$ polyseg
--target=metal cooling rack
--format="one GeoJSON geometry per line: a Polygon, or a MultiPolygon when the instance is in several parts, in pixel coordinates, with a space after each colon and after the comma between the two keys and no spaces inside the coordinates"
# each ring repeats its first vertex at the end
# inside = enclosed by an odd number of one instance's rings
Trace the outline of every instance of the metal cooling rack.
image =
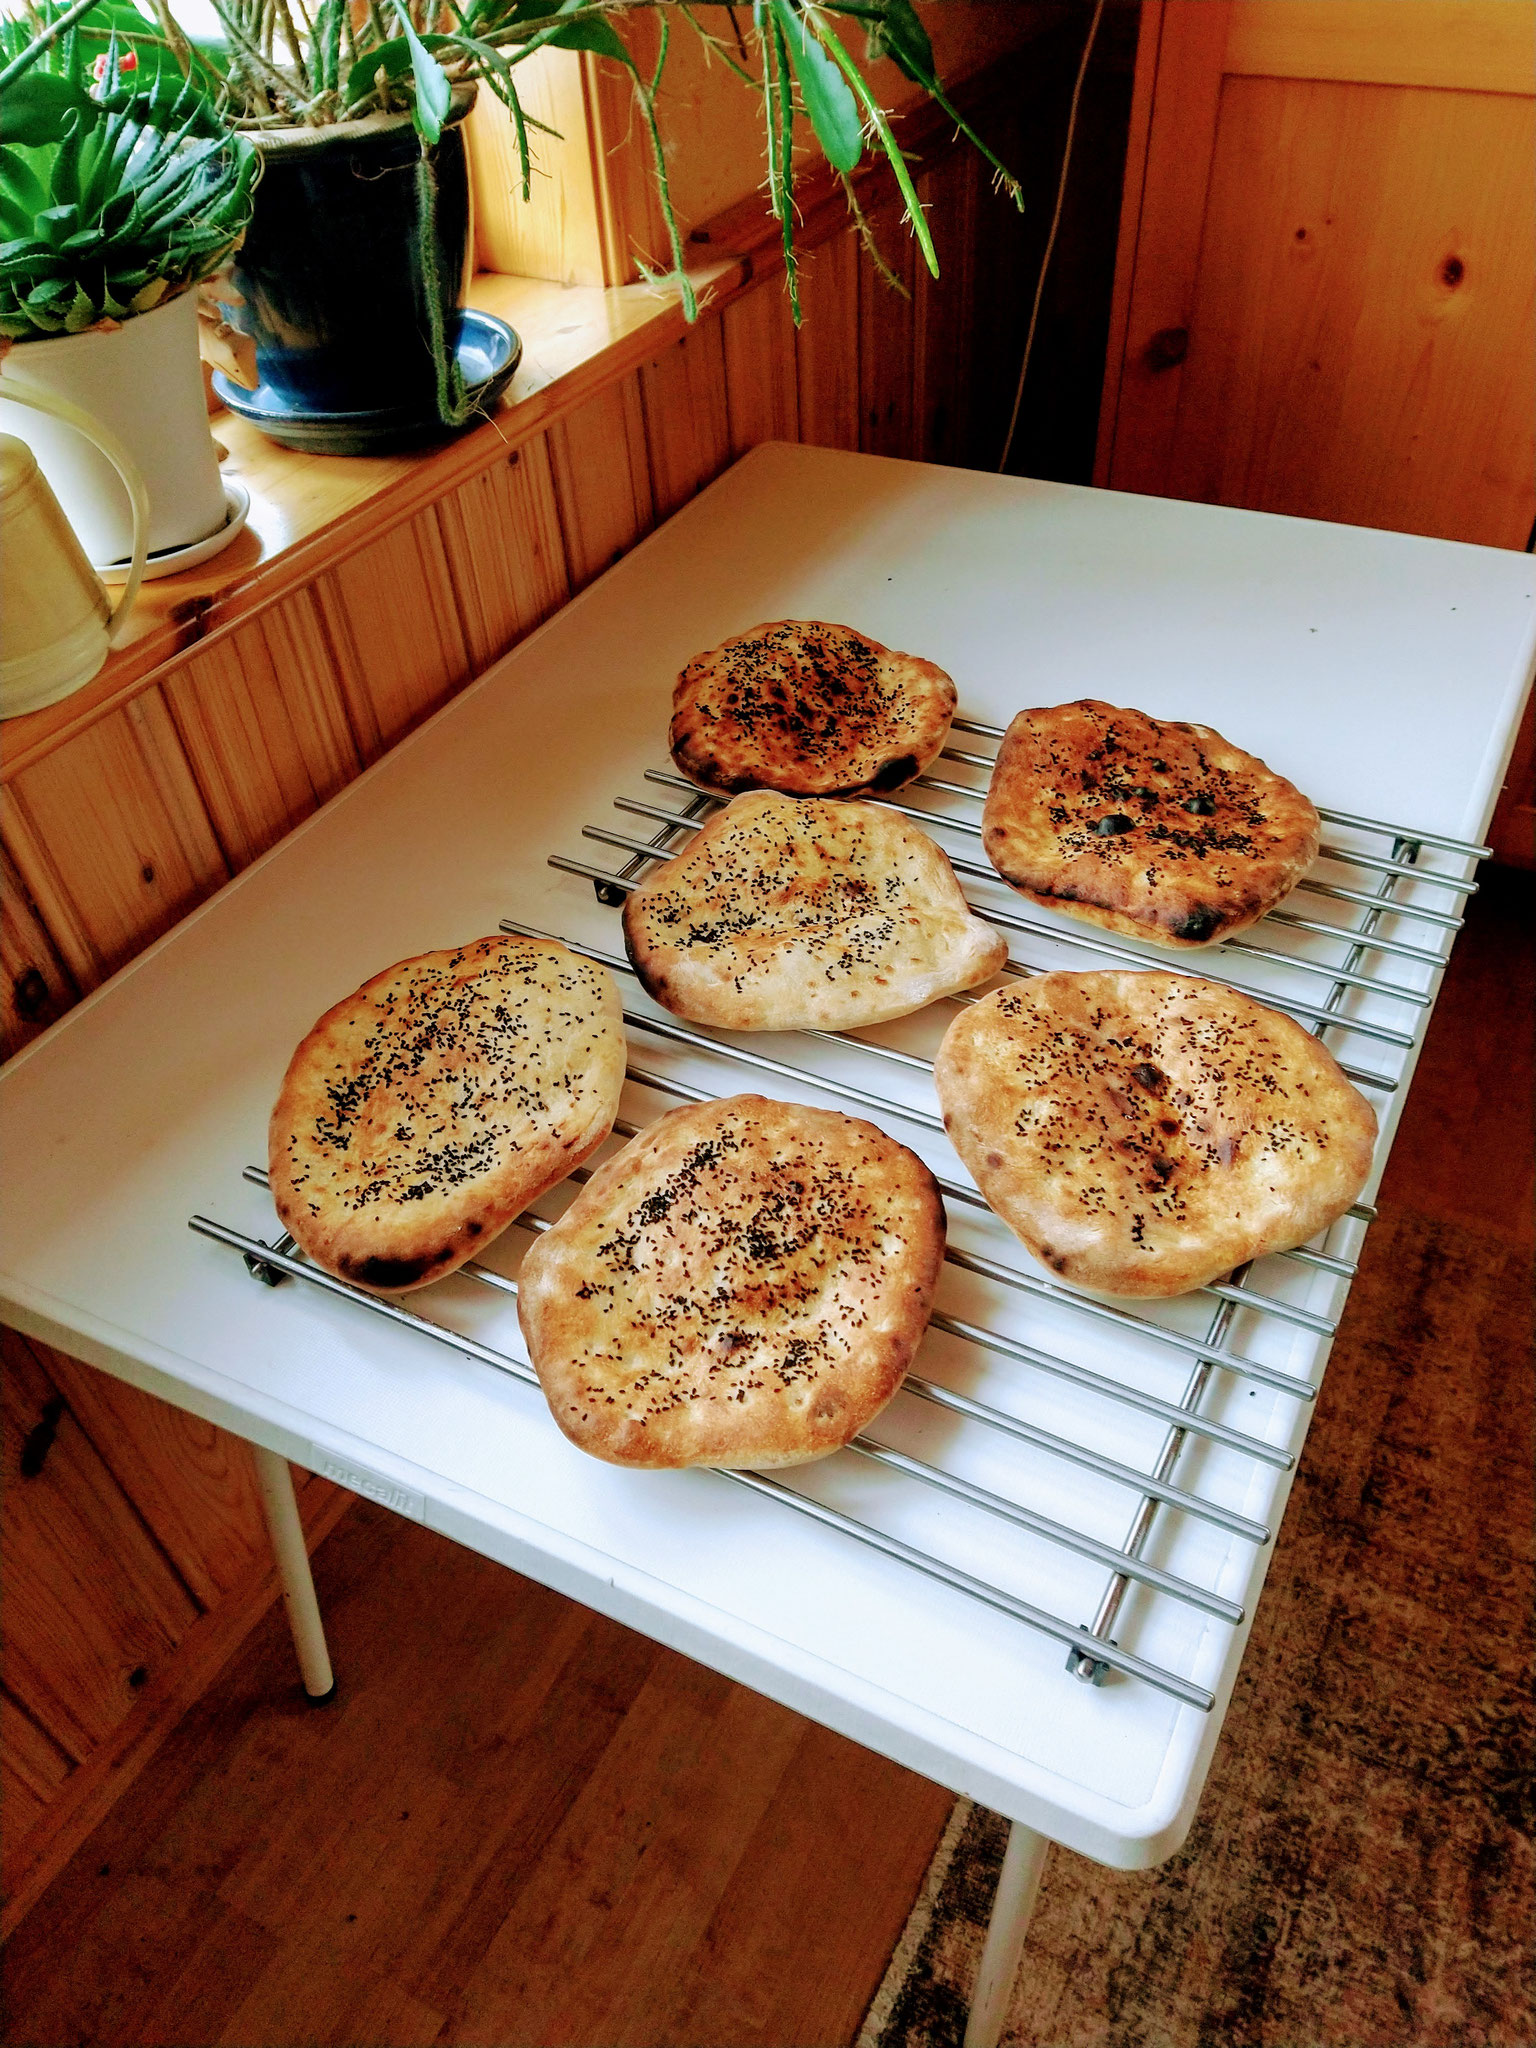
{"type": "MultiPolygon", "coordinates": [[[[998,1519],[1052,1549],[1103,1567],[1106,1576],[1091,1620],[1064,1616],[781,1478],[731,1470],[699,1476],[751,1489],[1062,1643],[1075,1676],[1098,1685],[1117,1672],[1207,1712],[1214,1696],[1187,1676],[1122,1648],[1115,1635],[1134,1589],[1234,1628],[1246,1618],[1241,1604],[1149,1558],[1154,1536],[1174,1515],[1259,1549],[1271,1540],[1267,1525],[1202,1491],[1198,1472],[1175,1476],[1203,1447],[1278,1479],[1295,1465],[1291,1449],[1211,1413],[1224,1389],[1246,1386],[1281,1397],[1291,1421],[1311,1402],[1371,1207],[1358,1205],[1313,1244],[1267,1258],[1195,1293],[1133,1313],[1059,1286],[1010,1238],[1005,1259],[954,1239],[953,1222],[991,1217],[985,1201],[960,1170],[938,1174],[953,1225],[945,1265],[1041,1318],[1043,1342],[1024,1341],[981,1320],[936,1310],[930,1327],[1011,1372],[1088,1396],[1067,1434],[953,1387],[942,1368],[908,1374],[902,1394],[999,1442],[1105,1483],[1132,1503],[1122,1541],[1108,1543],[1065,1513],[1051,1516],[949,1468],[868,1433],[805,1474],[855,1461],[880,1473],[883,1486],[911,1487],[998,1519]],[[1128,1460],[1093,1442],[1095,1400],[1163,1426],[1151,1458],[1128,1460]],[[1121,1362],[1120,1345],[1177,1367],[1179,1392],[1171,1399],[1121,1362]],[[1075,1353],[1098,1346],[1108,1334],[1115,1356],[1091,1364],[1075,1353]],[[1293,1352],[1310,1346],[1308,1365],[1291,1370],[1293,1352]]],[[[1191,968],[1291,1014],[1331,1046],[1347,1074],[1366,1092],[1388,1098],[1411,1066],[1482,847],[1349,814],[1322,811],[1330,835],[1314,868],[1283,905],[1242,936],[1201,952],[1191,968]]],[[[926,1052],[892,1041],[975,996],[952,996],[880,1037],[819,1031],[772,1033],[777,1053],[761,1051],[756,1038],[684,1024],[640,996],[623,1007],[631,1055],[626,1078],[646,1094],[697,1102],[731,1092],[745,1076],[823,1095],[946,1147],[926,1052]]],[[[973,857],[992,756],[948,746],[940,757],[970,780],[924,774],[886,803],[931,831],[948,855],[978,915],[1027,943],[1027,958],[1012,949],[1005,975],[1106,963],[1167,967],[1168,959],[1029,906],[973,857]]],[[[601,902],[615,908],[653,864],[673,857],[721,803],[667,767],[648,770],[644,780],[680,798],[673,809],[634,795],[614,799],[617,810],[653,823],[651,838],[587,825],[582,836],[629,856],[618,872],[555,853],[549,865],[592,882],[601,902]]],[[[538,1379],[524,1359],[324,1273],[283,1236],[273,1244],[199,1215],[192,1228],[243,1253],[251,1272],[271,1285],[295,1277],[534,1386],[538,1379]]],[[[634,983],[625,954],[505,919],[505,932],[558,939],[634,983]]],[[[516,1279],[476,1260],[457,1277],[514,1296],[516,1279]]],[[[954,731],[995,743],[1003,729],[957,717],[954,731]]],[[[511,1228],[538,1234],[550,1223],[527,1211],[511,1228]]],[[[614,1134],[631,1138],[641,1126],[620,1119],[614,1134]]],[[[265,1172],[248,1166],[244,1179],[265,1187],[265,1172]]]]}

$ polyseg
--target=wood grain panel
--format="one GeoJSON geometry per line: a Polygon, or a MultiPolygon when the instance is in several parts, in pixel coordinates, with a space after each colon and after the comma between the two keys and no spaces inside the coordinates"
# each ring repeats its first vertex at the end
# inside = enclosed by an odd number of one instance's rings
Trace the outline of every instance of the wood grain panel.
{"type": "Polygon", "coordinates": [[[1170,459],[1179,411],[1181,362],[1176,341],[1157,346],[1155,338],[1188,335],[1200,261],[1200,235],[1214,145],[1232,0],[1162,0],[1158,23],[1144,22],[1143,32],[1159,27],[1153,91],[1155,106],[1148,133],[1139,225],[1125,322],[1123,356],[1108,365],[1105,403],[1116,408],[1104,480],[1117,489],[1158,493],[1170,459]]]}
{"type": "Polygon", "coordinates": [[[859,375],[859,252],[856,232],[848,228],[806,253],[801,260],[799,290],[804,319],[796,343],[799,396],[800,440],[810,445],[856,449],[860,446],[859,375]]]}
{"type": "Polygon", "coordinates": [[[974,153],[951,153],[917,185],[939,258],[940,277],[933,280],[923,262],[914,264],[913,438],[907,453],[933,463],[956,463],[969,436],[969,349],[975,316],[974,222],[980,172],[974,153]]]}
{"type": "Polygon", "coordinates": [[[697,326],[682,341],[646,365],[641,374],[641,388],[656,518],[664,520],[728,466],[731,452],[723,344],[718,320],[697,326]]]}
{"type": "Polygon", "coordinates": [[[161,687],[227,861],[234,872],[248,864],[359,772],[361,762],[336,667],[313,596],[306,590],[169,670],[161,687]]]}
{"type": "Polygon", "coordinates": [[[75,1767],[68,1755],[8,1692],[0,1691],[0,1784],[3,1788],[3,1809],[0,1813],[8,1839],[15,1839],[29,1828],[56,1794],[75,1767]]]}
{"type": "Polygon", "coordinates": [[[914,267],[921,262],[914,239],[898,204],[890,203],[870,214],[869,227],[881,257],[901,288],[894,287],[881,272],[864,243],[859,246],[858,295],[860,405],[860,449],[872,453],[906,457],[912,452],[914,433],[914,267]]]}
{"type": "Polygon", "coordinates": [[[351,720],[364,760],[372,760],[455,694],[473,672],[434,506],[397,526],[317,579],[315,593],[339,666],[351,720]]]}
{"type": "Polygon", "coordinates": [[[541,435],[449,494],[438,506],[439,523],[472,671],[478,674],[569,598],[570,587],[547,438],[541,435]]]}
{"type": "Polygon", "coordinates": [[[0,1528],[6,1595],[6,1684],[16,1698],[61,1749],[78,1763],[106,1738],[133,1706],[135,1693],[169,1657],[198,1614],[194,1602],[134,1513],[133,1508],[67,1408],[57,1420],[56,1434],[37,1476],[21,1476],[22,1450],[58,1392],[26,1344],[9,1330],[0,1331],[4,1370],[0,1391],[6,1509],[0,1528]]]}
{"type": "Polygon", "coordinates": [[[796,338],[788,292],[782,275],[774,275],[727,306],[721,317],[732,456],[738,457],[765,440],[797,441],[799,437],[799,403],[796,370],[796,338]]]}
{"type": "Polygon", "coordinates": [[[228,878],[229,870],[161,693],[154,688],[81,733],[69,747],[36,762],[11,784],[0,817],[14,864],[78,987],[90,988],[150,942],[228,878]]]}
{"type": "Polygon", "coordinates": [[[71,1413],[197,1601],[206,1609],[240,1582],[268,1541],[249,1445],[221,1428],[43,1344],[29,1339],[29,1347],[66,1400],[71,1413]]]}
{"type": "Polygon", "coordinates": [[[71,976],[58,954],[9,854],[0,846],[0,1059],[8,1058],[72,1006],[79,994],[71,976]]]}
{"type": "Polygon", "coordinates": [[[580,589],[614,563],[655,523],[639,375],[635,374],[599,393],[551,428],[548,441],[572,587],[580,589]]]}
{"type": "Polygon", "coordinates": [[[1536,249],[1530,169],[1536,158],[1536,101],[1508,96],[1238,77],[1225,86],[1173,453],[1160,487],[1176,496],[1520,548],[1536,510],[1536,358],[1528,346],[1536,311],[1536,249]]]}
{"type": "Polygon", "coordinates": [[[583,286],[605,285],[603,243],[588,141],[582,55],[547,47],[517,65],[517,90],[526,118],[544,123],[553,133],[530,129],[531,191],[526,202],[522,195],[522,167],[510,113],[490,91],[483,88],[465,126],[474,202],[475,258],[477,268],[583,286]]]}
{"type": "Polygon", "coordinates": [[[1230,73],[1524,94],[1536,93],[1536,7],[1531,0],[1293,0],[1235,0],[1224,68],[1230,73]]]}

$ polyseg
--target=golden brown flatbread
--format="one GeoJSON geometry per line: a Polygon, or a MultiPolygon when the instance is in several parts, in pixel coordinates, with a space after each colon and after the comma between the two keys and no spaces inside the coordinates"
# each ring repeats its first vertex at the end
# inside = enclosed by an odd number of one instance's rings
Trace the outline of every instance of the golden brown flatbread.
{"type": "Polygon", "coordinates": [[[623,919],[626,949],[646,989],[664,1006],[685,1018],[729,1029],[849,1028],[899,1018],[942,996],[989,980],[1007,959],[1006,939],[971,913],[944,853],[928,835],[884,806],[787,797],[763,790],[738,796],[711,819],[682,853],[653,871],[627,898],[623,919]]]}
{"type": "Polygon", "coordinates": [[[1044,974],[981,998],[956,1018],[940,1048],[934,1071],[947,1131],[988,1202],[1041,1261],[1066,1279],[1118,1296],[1167,1296],[1199,1287],[1259,1255],[1304,1243],[1354,1203],[1370,1172],[1377,1127],[1375,1113],[1319,1041],[1285,1017],[1217,983],[1163,972],[1044,974]]]}
{"type": "Polygon", "coordinates": [[[933,662],[892,650],[844,625],[788,619],[756,627],[691,660],[676,683],[669,739],[673,759],[684,773],[706,788],[730,794],[760,787],[797,795],[852,796],[893,791],[923,772],[944,746],[956,705],[955,685],[933,662]]]}
{"type": "Polygon", "coordinates": [[[490,1242],[525,1206],[589,1155],[611,1131],[624,1078],[625,1044],[619,995],[607,971],[548,941],[495,937],[401,962],[374,977],[319,1020],[294,1053],[270,1122],[270,1184],[279,1216],[299,1245],[326,1270],[372,1291],[395,1294],[441,1278],[490,1242]]]}
{"type": "Polygon", "coordinates": [[[1157,720],[1142,712],[1088,700],[1018,713],[1005,733],[985,803],[982,844],[1000,875],[1029,899],[1105,928],[1181,949],[1209,945],[1248,927],[1289,893],[1317,858],[1320,828],[1317,810],[1291,783],[1205,725],[1157,720]]]}
{"type": "Polygon", "coordinates": [[[894,1395],[928,1322],[945,1243],[945,1213],[934,1177],[917,1156],[870,1124],[835,1113],[747,1095],[672,1111],[596,1171],[568,1211],[529,1251],[519,1275],[519,1316],[529,1352],[559,1428],[580,1448],[609,1462],[638,1467],[779,1467],[825,1456],[854,1437],[894,1395]]]}

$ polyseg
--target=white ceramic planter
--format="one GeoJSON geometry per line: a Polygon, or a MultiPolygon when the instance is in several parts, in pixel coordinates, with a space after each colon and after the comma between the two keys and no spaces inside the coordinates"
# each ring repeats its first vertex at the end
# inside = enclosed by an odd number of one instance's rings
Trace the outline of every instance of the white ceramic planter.
{"type": "Polygon", "coordinates": [[[150,510],[149,549],[151,556],[215,540],[216,546],[199,548],[199,559],[234,537],[243,521],[232,516],[209,427],[198,352],[196,292],[188,289],[162,305],[112,328],[15,344],[0,363],[0,429],[27,441],[92,564],[103,573],[126,563],[133,546],[133,520],[127,492],[112,465],[76,429],[56,419],[25,411],[3,399],[7,371],[96,415],[124,442],[146,483],[150,510]]]}

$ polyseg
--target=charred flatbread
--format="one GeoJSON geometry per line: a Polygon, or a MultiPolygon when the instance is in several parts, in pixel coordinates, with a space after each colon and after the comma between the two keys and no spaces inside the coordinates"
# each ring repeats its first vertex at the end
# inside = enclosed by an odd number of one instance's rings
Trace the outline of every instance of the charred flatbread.
{"type": "Polygon", "coordinates": [[[528,1252],[519,1275],[519,1316],[529,1352],[558,1426],[578,1447],[608,1462],[637,1467],[779,1467],[824,1456],[853,1438],[894,1395],[927,1324],[945,1244],[945,1213],[934,1177],[916,1155],[869,1124],[837,1113],[747,1095],[672,1111],[599,1169],[565,1214],[528,1252]]]}
{"type": "Polygon", "coordinates": [[[988,1202],[1044,1264],[1069,1281],[1119,1296],[1169,1296],[1203,1285],[1248,1260],[1306,1242],[1354,1203],[1370,1171],[1377,1126],[1374,1112],[1322,1045],[1293,1021],[1217,983],[1166,973],[1044,974],[981,998],[954,1021],[940,1049],[934,1071],[947,1131],[988,1202]]]}
{"type": "Polygon", "coordinates": [[[653,871],[627,898],[622,925],[628,954],[648,992],[676,1015],[728,1029],[837,1029],[872,1024],[907,1015],[940,996],[978,985],[999,971],[1008,953],[1005,939],[971,912],[945,855],[927,834],[883,806],[755,792],[739,795],[711,819],[682,853],[653,871]]]}
{"type": "Polygon", "coordinates": [[[608,972],[555,943],[499,936],[404,961],[374,977],[319,1019],[292,1056],[270,1123],[270,1182],[279,1217],[300,1246],[327,1271],[372,1291],[395,1294],[441,1278],[491,1241],[527,1204],[595,1150],[612,1129],[624,1076],[625,1045],[619,996],[608,972]]]}
{"type": "Polygon", "coordinates": [[[989,859],[1004,879],[1031,900],[1111,930],[1177,948],[1206,946],[1247,928],[1291,891],[1317,857],[1320,826],[1315,807],[1293,784],[1207,726],[1162,720],[1093,700],[1019,712],[1005,734],[985,802],[982,840],[989,859]]]}
{"type": "Polygon", "coordinates": [[[943,747],[956,706],[955,685],[933,662],[892,650],[844,625],[788,619],[758,626],[693,659],[677,679],[669,738],[673,758],[684,773],[706,788],[729,794],[762,787],[796,795],[854,796],[895,790],[924,771],[943,747]]]}

